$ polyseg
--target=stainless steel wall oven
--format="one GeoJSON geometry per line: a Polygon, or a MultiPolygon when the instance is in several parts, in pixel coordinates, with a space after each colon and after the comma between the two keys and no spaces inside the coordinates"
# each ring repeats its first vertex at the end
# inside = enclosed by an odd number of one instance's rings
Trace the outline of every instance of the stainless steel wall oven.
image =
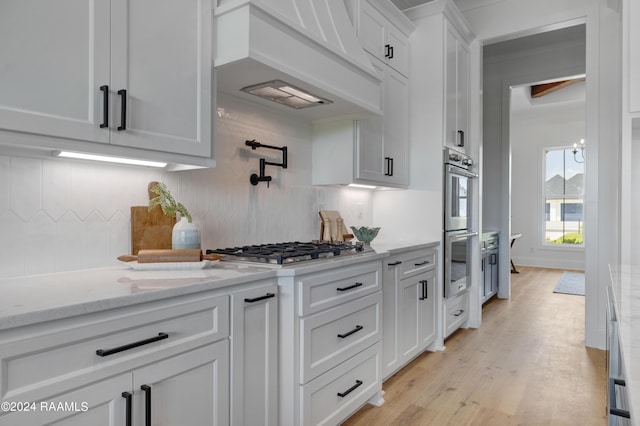
{"type": "Polygon", "coordinates": [[[479,235],[470,229],[471,223],[471,198],[472,184],[471,180],[478,177],[472,172],[473,160],[464,154],[444,148],[444,213],[443,224],[444,256],[444,298],[451,298],[465,291],[470,283],[469,278],[470,272],[471,246],[474,236],[479,235]]]}

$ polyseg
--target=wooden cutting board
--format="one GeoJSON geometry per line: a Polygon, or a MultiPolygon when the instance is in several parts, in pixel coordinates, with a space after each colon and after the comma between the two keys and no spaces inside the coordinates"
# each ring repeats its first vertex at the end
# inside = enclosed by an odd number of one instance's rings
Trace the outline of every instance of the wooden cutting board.
{"type": "Polygon", "coordinates": [[[156,206],[150,213],[147,206],[131,206],[131,238],[132,254],[137,255],[139,250],[144,249],[172,249],[172,230],[177,218],[165,216],[159,206],[156,206]]]}

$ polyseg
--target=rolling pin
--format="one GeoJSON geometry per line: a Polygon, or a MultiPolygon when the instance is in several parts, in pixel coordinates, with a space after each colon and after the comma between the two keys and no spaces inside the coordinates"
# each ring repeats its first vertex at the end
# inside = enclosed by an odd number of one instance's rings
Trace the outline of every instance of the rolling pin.
{"type": "Polygon", "coordinates": [[[138,255],[123,255],[118,257],[117,259],[124,262],[137,261],[140,263],[155,263],[178,262],[199,262],[203,260],[217,260],[221,259],[221,256],[216,254],[203,254],[201,249],[182,249],[178,250],[168,249],[150,249],[146,250],[139,250],[138,255]]]}

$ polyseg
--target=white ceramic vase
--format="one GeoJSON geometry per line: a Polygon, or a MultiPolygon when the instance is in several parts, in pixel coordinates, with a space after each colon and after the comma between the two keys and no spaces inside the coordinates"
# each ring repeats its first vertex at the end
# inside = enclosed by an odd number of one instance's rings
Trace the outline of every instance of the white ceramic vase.
{"type": "Polygon", "coordinates": [[[190,223],[186,217],[181,217],[179,221],[174,226],[172,232],[172,249],[200,249],[201,247],[200,234],[196,224],[190,223]]]}

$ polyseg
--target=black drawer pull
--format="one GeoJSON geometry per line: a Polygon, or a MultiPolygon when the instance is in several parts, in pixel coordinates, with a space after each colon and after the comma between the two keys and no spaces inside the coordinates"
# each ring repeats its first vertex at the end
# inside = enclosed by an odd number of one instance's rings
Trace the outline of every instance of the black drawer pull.
{"type": "Polygon", "coordinates": [[[119,347],[108,349],[100,349],[96,350],[96,355],[103,357],[138,347],[155,342],[168,338],[170,336],[166,333],[161,332],[157,336],[147,339],[125,345],[119,347]]]}
{"type": "Polygon", "coordinates": [[[132,394],[128,392],[124,392],[120,395],[126,400],[125,413],[125,426],[132,426],[132,394]]]}
{"type": "Polygon", "coordinates": [[[337,288],[337,291],[341,291],[341,292],[350,290],[358,287],[363,286],[363,283],[359,282],[356,283],[350,286],[341,288],[337,288]]]}
{"type": "Polygon", "coordinates": [[[358,325],[354,328],[354,329],[346,333],[336,335],[340,338],[345,338],[363,329],[365,327],[358,325]]]}
{"type": "Polygon", "coordinates": [[[630,419],[630,412],[626,410],[622,410],[617,408],[611,408],[610,410],[610,414],[615,415],[613,416],[621,417],[625,418],[630,419]]]}
{"type": "Polygon", "coordinates": [[[401,262],[403,261],[396,261],[392,263],[387,264],[389,265],[387,266],[397,266],[403,263],[401,262]]]}
{"type": "Polygon", "coordinates": [[[336,394],[340,397],[344,397],[348,395],[348,394],[352,392],[356,389],[363,384],[363,382],[359,380],[356,380],[356,384],[344,392],[341,393],[339,392],[336,394]]]}
{"type": "Polygon", "coordinates": [[[427,260],[424,261],[419,263],[415,263],[414,266],[423,266],[429,264],[429,261],[427,260]]]}
{"type": "Polygon", "coordinates": [[[254,298],[246,298],[243,300],[247,303],[252,303],[275,297],[275,294],[273,293],[268,293],[265,295],[260,297],[254,298]]]}
{"type": "Polygon", "coordinates": [[[109,86],[107,85],[102,85],[104,86],[100,86],[100,89],[103,93],[103,123],[98,127],[103,128],[104,128],[108,127],[109,123],[109,86]]]}
{"type": "Polygon", "coordinates": [[[422,286],[422,297],[419,298],[419,300],[427,300],[428,298],[428,286],[427,288],[428,281],[426,280],[420,280],[419,282],[422,286]]]}
{"type": "Polygon", "coordinates": [[[457,317],[463,314],[464,312],[465,311],[461,309],[459,310],[455,313],[452,315],[457,317]]]}
{"type": "Polygon", "coordinates": [[[464,141],[464,131],[460,130],[457,131],[457,132],[459,136],[459,141],[457,144],[457,146],[462,147],[464,147],[465,142],[464,141]]]}
{"type": "Polygon", "coordinates": [[[152,424],[151,413],[151,387],[147,385],[142,385],[141,388],[145,393],[145,426],[151,426],[152,424]]]}
{"type": "Polygon", "coordinates": [[[127,98],[127,91],[124,89],[122,89],[117,92],[121,97],[121,125],[116,129],[119,131],[126,130],[126,120],[127,98]]]}

